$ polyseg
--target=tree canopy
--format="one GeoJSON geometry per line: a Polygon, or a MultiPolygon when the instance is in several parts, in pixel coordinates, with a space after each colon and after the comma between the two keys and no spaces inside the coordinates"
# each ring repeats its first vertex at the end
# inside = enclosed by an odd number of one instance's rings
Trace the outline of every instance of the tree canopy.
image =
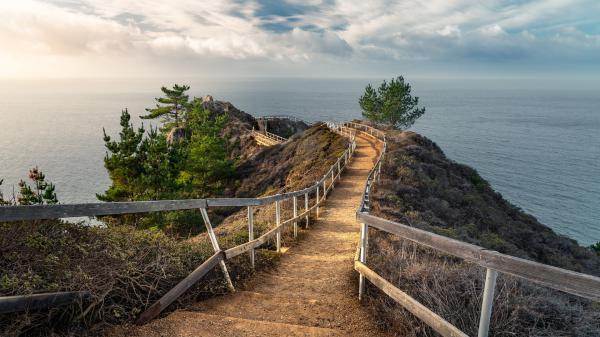
{"type": "Polygon", "coordinates": [[[425,113],[425,107],[418,108],[419,98],[411,96],[411,87],[409,83],[404,81],[404,77],[400,76],[388,82],[384,80],[377,90],[368,84],[363,95],[359,99],[359,103],[364,117],[374,122],[387,124],[397,128],[407,128],[413,125],[415,121],[425,113]]]}
{"type": "Polygon", "coordinates": [[[191,88],[186,85],[181,85],[175,84],[172,89],[163,86],[160,90],[164,93],[165,97],[155,98],[158,103],[155,108],[147,108],[146,111],[150,113],[140,117],[143,119],[155,119],[163,116],[163,123],[175,122],[175,126],[179,126],[180,119],[185,118],[185,113],[188,107],[189,96],[185,92],[191,88]]]}
{"type": "MultiPolygon", "coordinates": [[[[97,195],[98,199],[105,201],[127,201],[196,198],[219,195],[235,175],[234,163],[230,158],[230,151],[228,141],[220,135],[227,121],[227,116],[222,114],[213,114],[203,106],[201,99],[195,98],[184,105],[179,115],[183,126],[176,126],[167,121],[162,128],[152,127],[147,129],[143,127],[135,128],[131,122],[131,116],[127,110],[122,111],[120,124],[122,129],[115,139],[105,133],[104,139],[107,152],[104,163],[113,184],[102,194],[97,195]],[[181,138],[176,141],[167,141],[167,135],[174,129],[182,129],[181,138]]],[[[136,226],[146,228],[168,229],[177,232],[194,232],[202,222],[198,213],[193,211],[178,211],[174,212],[164,212],[139,216],[134,219],[136,226]]]]}

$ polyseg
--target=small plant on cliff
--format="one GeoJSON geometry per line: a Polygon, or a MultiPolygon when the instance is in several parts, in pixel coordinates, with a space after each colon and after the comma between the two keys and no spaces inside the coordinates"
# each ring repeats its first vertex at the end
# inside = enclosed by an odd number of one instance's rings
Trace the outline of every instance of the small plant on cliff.
{"type": "Polygon", "coordinates": [[[155,98],[158,103],[155,108],[149,108],[145,110],[150,113],[140,117],[143,119],[155,119],[159,117],[163,117],[163,122],[166,123],[174,121],[175,123],[175,127],[179,127],[180,119],[185,118],[185,114],[187,110],[189,97],[185,92],[191,88],[186,85],[179,85],[175,84],[172,89],[164,87],[160,88],[165,95],[165,97],[155,98]]]}
{"type": "MultiPolygon", "coordinates": [[[[18,195],[15,196],[13,191],[13,197],[9,199],[4,199],[4,195],[0,189],[0,206],[23,205],[31,205],[54,204],[58,203],[57,197],[55,191],[55,186],[52,182],[47,182],[44,173],[37,167],[30,169],[28,175],[29,179],[33,182],[32,186],[28,185],[26,181],[22,180],[18,183],[19,188],[18,195]]],[[[3,179],[0,179],[0,187],[3,183],[3,179]]]]}
{"type": "Polygon", "coordinates": [[[598,242],[596,243],[591,245],[590,248],[594,251],[599,255],[600,255],[600,242],[598,242]]]}
{"type": "Polygon", "coordinates": [[[55,186],[53,183],[45,181],[45,175],[36,167],[29,170],[29,177],[33,182],[33,187],[29,185],[24,181],[22,180],[18,183],[19,189],[19,194],[17,197],[18,204],[23,205],[29,205],[54,204],[58,203],[57,197],[55,191],[55,186]]]}
{"type": "Polygon", "coordinates": [[[376,123],[383,123],[398,128],[407,128],[413,125],[415,121],[425,113],[425,107],[418,108],[419,98],[411,96],[411,87],[409,83],[404,81],[404,77],[400,76],[388,82],[384,80],[376,91],[370,84],[365,88],[365,92],[359,99],[359,103],[364,117],[376,123]]]}

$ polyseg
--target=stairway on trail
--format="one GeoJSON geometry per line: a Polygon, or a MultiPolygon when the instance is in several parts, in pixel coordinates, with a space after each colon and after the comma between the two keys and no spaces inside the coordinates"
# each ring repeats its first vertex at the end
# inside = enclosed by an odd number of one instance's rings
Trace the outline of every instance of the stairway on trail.
{"type": "Polygon", "coordinates": [[[351,162],[321,209],[319,218],[306,233],[304,238],[282,255],[276,269],[259,272],[241,289],[233,293],[199,302],[193,308],[179,311],[128,332],[131,336],[388,336],[379,330],[371,316],[360,304],[357,298],[357,285],[353,269],[353,261],[359,235],[359,226],[355,218],[356,209],[360,202],[366,178],[378,155],[376,141],[360,135],[357,139],[357,149],[351,162]]]}

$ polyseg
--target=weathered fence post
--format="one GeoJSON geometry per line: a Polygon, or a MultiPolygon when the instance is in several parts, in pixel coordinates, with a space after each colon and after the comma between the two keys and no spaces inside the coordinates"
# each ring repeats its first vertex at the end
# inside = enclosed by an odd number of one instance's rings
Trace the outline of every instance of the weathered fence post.
{"type": "MultiPolygon", "coordinates": [[[[253,208],[252,206],[248,206],[248,221],[249,241],[255,240],[254,239],[254,229],[253,212],[253,208]]],[[[251,266],[254,270],[255,266],[255,252],[254,248],[252,248],[249,253],[250,254],[250,258],[251,266]]]]}
{"type": "Polygon", "coordinates": [[[317,220],[319,216],[319,204],[320,188],[318,183],[317,182],[316,195],[316,216],[317,220]]]}
{"type": "MultiPolygon", "coordinates": [[[[205,223],[206,229],[215,253],[219,252],[220,250],[219,244],[213,229],[209,218],[207,212],[206,208],[200,208],[201,214],[205,223]]],[[[220,265],[227,283],[228,287],[231,291],[235,291],[235,289],[230,278],[226,265],[224,260],[220,260],[220,265]]]]}
{"type": "Polygon", "coordinates": [[[497,271],[488,268],[486,271],[486,277],[483,296],[482,301],[482,306],[478,333],[478,337],[487,337],[489,333],[489,328],[492,311],[494,296],[495,289],[497,276],[497,271]]]}
{"type": "Polygon", "coordinates": [[[294,234],[294,238],[297,238],[297,219],[295,219],[297,216],[297,196],[293,196],[293,216],[295,220],[294,221],[293,226],[294,234]]]}
{"type": "Polygon", "coordinates": [[[305,202],[306,220],[306,228],[308,228],[309,224],[309,212],[308,214],[309,206],[309,202],[308,193],[305,193],[305,202]]]}
{"type": "Polygon", "coordinates": [[[322,200],[326,200],[327,193],[326,186],[326,178],[324,178],[323,181],[323,195],[322,200]]]}
{"type": "Polygon", "coordinates": [[[334,171],[334,167],[332,167],[331,172],[331,186],[332,190],[334,187],[334,179],[335,181],[334,175],[335,177],[334,173],[335,169],[334,171]]]}
{"type": "Polygon", "coordinates": [[[279,252],[281,251],[281,235],[280,220],[280,201],[275,201],[276,211],[276,226],[278,227],[276,237],[276,251],[279,252]]]}
{"type": "MultiPolygon", "coordinates": [[[[360,254],[359,258],[361,263],[366,264],[368,244],[368,225],[365,223],[361,223],[360,240],[359,245],[360,243],[360,254]]],[[[362,300],[364,294],[365,284],[365,278],[361,273],[359,276],[359,300],[362,300]]]]}

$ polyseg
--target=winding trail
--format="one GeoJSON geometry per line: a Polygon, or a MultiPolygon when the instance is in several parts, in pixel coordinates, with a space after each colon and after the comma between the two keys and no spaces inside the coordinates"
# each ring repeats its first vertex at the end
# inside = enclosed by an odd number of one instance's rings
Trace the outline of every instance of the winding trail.
{"type": "Polygon", "coordinates": [[[364,136],[358,136],[354,157],[320,210],[320,216],[297,244],[291,247],[282,255],[276,269],[257,273],[244,287],[236,292],[197,303],[195,308],[178,311],[129,332],[134,336],[347,336],[388,336],[375,325],[375,321],[357,299],[357,280],[352,266],[359,234],[359,226],[355,219],[355,215],[368,173],[375,162],[379,151],[376,141],[364,136]]]}

